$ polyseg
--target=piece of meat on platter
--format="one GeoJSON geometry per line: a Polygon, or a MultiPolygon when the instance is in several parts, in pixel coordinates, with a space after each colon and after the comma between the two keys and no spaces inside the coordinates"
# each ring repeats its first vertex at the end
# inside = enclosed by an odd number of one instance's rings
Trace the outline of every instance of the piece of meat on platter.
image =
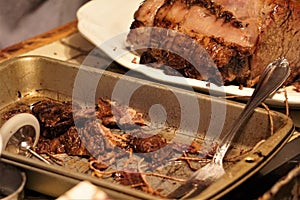
{"type": "Polygon", "coordinates": [[[251,87],[256,84],[263,69],[272,61],[279,57],[284,57],[289,61],[292,72],[285,84],[299,86],[300,62],[299,50],[300,46],[300,1],[290,0],[257,0],[251,1],[235,0],[145,0],[134,14],[134,20],[131,25],[127,41],[140,56],[140,63],[163,69],[166,73],[174,75],[181,74],[186,77],[209,81],[218,84],[236,84],[251,87]],[[145,29],[149,27],[155,27],[159,29],[145,29]]]}

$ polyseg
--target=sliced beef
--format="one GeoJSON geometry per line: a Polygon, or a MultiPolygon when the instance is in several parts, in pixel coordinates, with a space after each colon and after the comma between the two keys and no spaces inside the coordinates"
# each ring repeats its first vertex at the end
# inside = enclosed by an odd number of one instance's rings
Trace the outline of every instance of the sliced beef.
{"type": "Polygon", "coordinates": [[[31,113],[30,108],[27,104],[23,103],[17,103],[16,107],[13,108],[4,113],[1,118],[4,120],[8,120],[9,119],[15,115],[21,113],[31,113]]]}
{"type": "Polygon", "coordinates": [[[141,55],[141,64],[149,64],[153,67],[171,70],[170,68],[177,70],[173,74],[179,73],[187,77],[214,82],[218,84],[224,83],[229,84],[235,83],[250,87],[256,84],[260,74],[267,64],[279,57],[283,56],[288,59],[292,72],[286,83],[292,84],[300,71],[300,57],[299,53],[300,41],[300,2],[295,0],[256,0],[252,1],[236,0],[166,0],[162,1],[146,0],[134,14],[135,19],[127,38],[128,43],[141,55]]]}
{"type": "Polygon", "coordinates": [[[97,106],[96,116],[102,121],[103,125],[110,127],[113,127],[118,126],[125,129],[134,127],[137,125],[142,125],[144,124],[143,115],[135,110],[129,107],[122,105],[120,105],[107,99],[99,98],[97,106]]]}
{"type": "Polygon", "coordinates": [[[152,135],[146,138],[138,138],[134,137],[130,142],[133,147],[133,151],[135,152],[142,153],[147,153],[157,151],[167,145],[167,143],[166,139],[158,135],[152,135]]]}
{"type": "Polygon", "coordinates": [[[90,154],[85,147],[87,145],[82,142],[82,138],[79,135],[76,128],[75,127],[71,127],[67,132],[66,134],[60,136],[59,138],[60,142],[64,144],[65,152],[67,152],[68,155],[89,156],[90,156],[90,154]]]}
{"type": "Polygon", "coordinates": [[[41,135],[47,138],[51,139],[59,136],[67,132],[70,127],[74,126],[74,122],[72,112],[72,103],[70,102],[60,102],[52,100],[44,100],[35,104],[32,109],[32,113],[36,116],[40,123],[41,129],[41,135]]]}
{"type": "Polygon", "coordinates": [[[58,154],[62,153],[66,153],[67,155],[80,156],[86,156],[88,157],[92,155],[87,151],[75,127],[71,127],[67,132],[63,134],[58,137],[51,139],[41,137],[37,145],[36,151],[39,153],[58,154]]]}

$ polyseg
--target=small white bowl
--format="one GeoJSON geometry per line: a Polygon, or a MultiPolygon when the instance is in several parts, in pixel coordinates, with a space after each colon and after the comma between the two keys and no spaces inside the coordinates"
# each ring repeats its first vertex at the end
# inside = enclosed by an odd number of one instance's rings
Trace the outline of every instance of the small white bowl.
{"type": "Polygon", "coordinates": [[[23,127],[27,126],[31,126],[35,132],[34,134],[33,132],[34,137],[34,141],[32,141],[32,147],[35,147],[38,141],[40,134],[40,127],[39,123],[37,119],[34,115],[27,113],[21,113],[15,115],[8,120],[4,123],[0,130],[0,154],[1,156],[1,151],[4,151],[11,137],[16,133],[23,127]]]}

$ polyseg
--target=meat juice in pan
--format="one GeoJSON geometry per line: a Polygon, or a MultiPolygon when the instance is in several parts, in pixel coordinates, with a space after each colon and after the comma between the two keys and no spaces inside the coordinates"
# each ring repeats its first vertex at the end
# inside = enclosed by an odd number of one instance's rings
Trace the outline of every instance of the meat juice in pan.
{"type": "MultiPolygon", "coordinates": [[[[95,104],[98,104],[99,97],[110,99],[117,83],[123,86],[133,85],[136,89],[130,98],[129,105],[142,115],[145,125],[139,124],[128,126],[105,127],[101,122],[111,120],[101,120],[95,115],[96,121],[86,120],[84,116],[90,113],[87,109],[77,113],[76,117],[83,120],[78,121],[77,130],[71,127],[68,134],[56,135],[53,139],[47,138],[48,134],[53,132],[50,127],[45,127],[44,141],[55,141],[54,150],[58,153],[67,150],[71,153],[81,153],[82,156],[70,156],[65,153],[61,154],[50,154],[46,151],[42,156],[49,156],[55,167],[33,159],[3,153],[3,160],[13,162],[26,169],[32,182],[27,183],[29,188],[46,194],[57,196],[68,189],[67,186],[73,186],[75,181],[88,179],[115,197],[120,195],[140,197],[151,196],[148,193],[158,196],[164,196],[175,189],[193,172],[193,168],[198,168],[210,159],[214,151],[214,144],[208,149],[203,148],[204,139],[212,119],[218,122],[220,115],[212,114],[212,103],[218,107],[224,105],[228,108],[224,116],[225,122],[221,132],[225,134],[230,125],[242,109],[243,105],[213,97],[139,79],[96,69],[76,65],[48,58],[31,56],[23,58],[17,58],[2,64],[2,71],[0,84],[2,88],[1,124],[5,121],[2,117],[7,112],[25,104],[25,111],[30,109],[29,105],[37,106],[37,102],[52,99],[61,102],[69,101],[73,94],[74,82],[80,68],[91,78],[98,77],[101,72],[101,82],[97,87],[95,104]],[[101,146],[93,152],[93,148],[79,148],[78,132],[84,136],[86,132],[85,122],[91,125],[90,132],[102,128],[97,138],[105,138],[105,145],[101,146]],[[180,132],[182,108],[178,98],[186,100],[196,99],[195,108],[199,108],[199,112],[189,109],[188,115],[185,119],[186,126],[180,132]],[[167,115],[167,120],[162,127],[158,124],[154,126],[151,114],[152,105],[160,104],[167,115]],[[164,152],[153,151],[149,153],[135,153],[143,151],[159,148],[150,142],[159,140],[164,152]],[[74,141],[76,145],[66,145],[63,149],[61,142],[65,139],[74,141]],[[199,122],[196,132],[188,131],[193,122],[199,122]],[[183,145],[174,144],[174,135],[179,136],[183,145]],[[190,119],[189,115],[201,112],[201,120],[197,118],[190,119]],[[135,137],[142,133],[149,133],[149,140],[143,140],[143,137],[135,137]],[[191,140],[195,142],[186,142],[190,132],[197,134],[191,140]],[[55,189],[40,187],[45,181],[55,189]],[[53,180],[58,178],[63,184],[58,186],[53,180]],[[116,155],[120,156],[118,160],[106,159],[116,155]],[[103,155],[99,153],[100,149],[107,151],[103,155]],[[133,191],[131,187],[147,192],[133,191]],[[110,151],[112,147],[120,151],[110,151]],[[96,153],[93,157],[87,153],[96,153]],[[169,152],[173,153],[173,157],[169,156],[169,152]],[[64,165],[64,167],[57,166],[60,164],[64,165]],[[123,187],[122,184],[131,186],[123,187]]],[[[202,193],[201,197],[207,193],[214,195],[224,189],[239,184],[235,181],[243,176],[250,177],[265,163],[263,159],[268,158],[285,143],[291,128],[291,121],[280,113],[272,112],[274,123],[274,137],[270,132],[269,114],[261,109],[257,109],[247,124],[237,137],[227,155],[226,162],[226,169],[231,176],[222,178],[202,193]],[[255,162],[247,164],[242,156],[252,149],[260,140],[267,140],[255,150],[246,155],[256,158],[255,162]],[[264,153],[264,158],[259,157],[259,154],[253,154],[258,150],[264,153]],[[252,132],[252,126],[259,127],[259,132],[252,132]]],[[[40,150],[48,150],[47,146],[40,145],[40,150]]],[[[64,124],[54,120],[59,125],[68,124],[68,119],[64,124]]],[[[95,137],[85,137],[88,142],[95,137]]],[[[94,112],[97,105],[91,105],[94,112]]],[[[116,103],[122,104],[121,98],[116,103]]],[[[69,112],[61,112],[67,116],[69,112]]],[[[46,114],[42,116],[46,119],[46,114]]],[[[189,103],[187,108],[191,107],[189,103]]]]}
{"type": "MultiPolygon", "coordinates": [[[[189,145],[169,142],[172,136],[176,131],[176,127],[166,127],[158,134],[153,134],[155,127],[149,127],[147,121],[143,119],[143,114],[136,111],[132,108],[120,105],[116,102],[112,102],[106,99],[100,98],[94,108],[82,109],[79,104],[74,106],[75,110],[72,109],[72,103],[68,101],[60,102],[52,99],[42,98],[34,98],[30,99],[23,98],[19,102],[4,109],[1,113],[2,119],[2,123],[17,113],[26,112],[34,114],[39,120],[41,127],[41,136],[38,144],[35,150],[41,154],[51,158],[53,164],[59,164],[77,172],[89,174],[128,186],[163,197],[172,191],[182,183],[195,170],[203,165],[211,159],[217,143],[209,149],[202,149],[201,144],[204,140],[198,137],[189,145]],[[186,145],[184,153],[182,150],[182,145],[186,145]]],[[[239,160],[238,157],[226,158],[231,164],[239,160]]],[[[225,162],[226,167],[228,163],[225,162]]]]}

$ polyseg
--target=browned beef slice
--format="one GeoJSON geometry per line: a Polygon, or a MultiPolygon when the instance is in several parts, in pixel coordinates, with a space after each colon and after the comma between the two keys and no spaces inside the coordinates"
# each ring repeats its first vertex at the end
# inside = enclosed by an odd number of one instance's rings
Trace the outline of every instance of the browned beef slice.
{"type": "Polygon", "coordinates": [[[131,142],[133,147],[133,151],[135,152],[142,153],[147,153],[156,151],[163,148],[166,144],[167,145],[166,139],[163,138],[157,135],[153,135],[146,138],[136,138],[135,136],[131,142]]]}
{"type": "Polygon", "coordinates": [[[73,117],[72,112],[72,106],[71,102],[60,102],[52,100],[44,100],[40,102],[39,102],[34,105],[32,109],[32,113],[37,117],[40,123],[42,136],[52,139],[67,132],[70,127],[74,125],[73,117]]]}
{"type": "Polygon", "coordinates": [[[57,154],[62,153],[66,153],[67,155],[86,156],[90,156],[90,154],[87,150],[83,144],[82,139],[77,132],[76,128],[73,126],[64,134],[52,139],[40,138],[36,151],[39,153],[57,154]]]}
{"type": "Polygon", "coordinates": [[[88,156],[90,156],[90,154],[85,147],[86,144],[83,144],[81,136],[79,136],[79,135],[76,128],[75,127],[71,127],[66,134],[60,136],[59,139],[62,144],[64,144],[65,150],[68,155],[88,156]]]}
{"type": "Polygon", "coordinates": [[[3,120],[7,120],[14,116],[15,115],[21,113],[30,113],[31,111],[30,112],[30,108],[27,104],[23,103],[18,103],[20,104],[17,104],[16,108],[11,109],[3,114],[2,117],[3,120]]]}
{"type": "Polygon", "coordinates": [[[117,104],[116,102],[113,102],[109,100],[101,98],[99,98],[97,106],[96,116],[102,121],[103,125],[110,127],[116,126],[116,125],[127,128],[133,127],[136,125],[142,125],[144,124],[143,115],[135,110],[129,107],[117,104]]]}
{"type": "Polygon", "coordinates": [[[142,50],[141,57],[141,63],[157,62],[153,67],[160,67],[164,64],[177,70],[185,76],[202,80],[209,80],[218,83],[219,77],[227,84],[233,83],[242,84],[246,86],[252,86],[256,84],[260,74],[266,65],[278,57],[283,56],[287,58],[292,69],[292,72],[286,84],[292,83],[300,71],[299,62],[300,60],[298,51],[300,40],[300,2],[293,0],[256,0],[252,1],[236,0],[166,0],[162,1],[152,0],[146,0],[135,13],[135,20],[132,24],[130,33],[128,35],[128,42],[134,47],[142,50]],[[166,31],[140,30],[144,27],[155,27],[164,28],[175,31],[184,35],[191,39],[183,39],[182,35],[170,34],[170,31],[166,31]],[[217,72],[211,63],[207,63],[209,59],[205,56],[202,60],[203,49],[206,50],[218,68],[217,72]]]}

